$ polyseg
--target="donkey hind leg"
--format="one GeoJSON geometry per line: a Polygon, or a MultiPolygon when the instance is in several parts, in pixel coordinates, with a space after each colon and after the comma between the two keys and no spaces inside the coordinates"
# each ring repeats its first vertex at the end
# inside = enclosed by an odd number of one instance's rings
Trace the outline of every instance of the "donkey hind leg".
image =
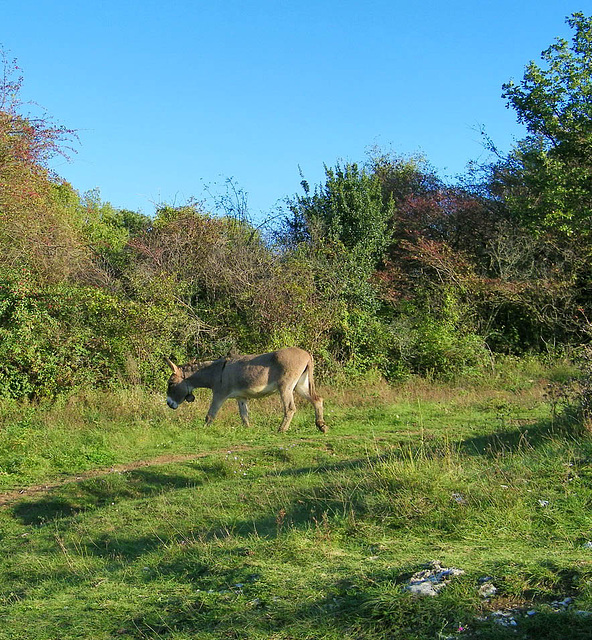
{"type": "Polygon", "coordinates": [[[322,432],[326,433],[328,429],[324,421],[323,408],[323,401],[322,397],[315,393],[311,393],[309,382],[308,371],[305,371],[300,378],[295,388],[295,392],[300,396],[304,398],[313,405],[315,412],[315,420],[317,428],[322,432]]]}
{"type": "Polygon", "coordinates": [[[240,415],[242,422],[245,427],[250,427],[249,416],[247,401],[243,399],[238,399],[237,401],[240,415]]]}
{"type": "Polygon", "coordinates": [[[279,389],[280,395],[284,410],[284,416],[281,424],[279,428],[279,432],[283,432],[287,431],[289,427],[296,410],[293,392],[293,388],[285,386],[279,389]]]}

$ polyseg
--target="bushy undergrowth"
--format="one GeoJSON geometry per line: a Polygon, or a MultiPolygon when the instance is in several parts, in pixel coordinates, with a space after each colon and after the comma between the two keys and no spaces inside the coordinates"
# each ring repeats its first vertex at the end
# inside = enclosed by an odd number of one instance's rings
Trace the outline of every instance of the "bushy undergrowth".
{"type": "Polygon", "coordinates": [[[72,250],[52,252],[53,242],[41,225],[38,236],[18,247],[24,268],[15,270],[8,222],[34,217],[28,207],[8,219],[0,219],[0,309],[0,396],[18,398],[54,397],[74,390],[139,384],[155,389],[162,371],[162,355],[172,355],[178,360],[219,357],[231,352],[256,353],[296,344],[314,353],[321,378],[380,376],[393,383],[417,374],[444,381],[485,370],[498,355],[545,352],[551,334],[559,337],[564,347],[583,338],[583,312],[574,308],[577,293],[565,283],[578,280],[567,260],[556,265],[555,245],[540,243],[535,256],[548,255],[550,273],[532,275],[530,266],[516,272],[518,256],[496,255],[500,220],[489,220],[486,238],[460,238],[454,224],[473,225],[473,217],[493,215],[481,200],[451,191],[445,203],[436,196],[445,186],[421,163],[384,156],[365,169],[353,164],[328,173],[325,187],[288,205],[294,218],[285,218],[283,228],[266,235],[246,217],[213,214],[194,201],[178,207],[159,205],[154,217],[112,208],[94,192],[83,196],[45,176],[45,187],[56,219],[49,225],[68,235],[72,250]],[[511,262],[495,275],[487,265],[494,260],[511,262]],[[544,295],[532,296],[540,281],[544,295]],[[373,211],[371,220],[367,216],[366,203],[373,211]]]}
{"type": "Polygon", "coordinates": [[[144,305],[98,288],[67,285],[40,288],[25,275],[0,281],[0,375],[2,379],[0,397],[27,398],[55,397],[78,389],[114,388],[120,385],[142,384],[148,387],[159,386],[163,371],[162,354],[175,352],[192,322],[188,318],[180,330],[179,323],[184,321],[176,308],[165,303],[144,305]]]}

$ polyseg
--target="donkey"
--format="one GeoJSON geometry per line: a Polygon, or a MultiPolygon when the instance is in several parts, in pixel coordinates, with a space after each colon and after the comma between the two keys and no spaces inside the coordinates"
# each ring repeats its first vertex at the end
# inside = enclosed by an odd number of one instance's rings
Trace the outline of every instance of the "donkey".
{"type": "Polygon", "coordinates": [[[195,399],[192,392],[196,388],[208,388],[212,390],[213,396],[205,421],[207,426],[212,422],[224,402],[229,398],[236,398],[243,425],[250,426],[247,403],[248,399],[266,396],[278,391],[283,405],[284,415],[278,431],[283,432],[287,430],[295,413],[294,391],[314,405],[316,426],[324,434],[327,430],[323,417],[323,399],[316,393],[313,376],[314,363],[311,354],[299,348],[289,347],[277,351],[256,355],[229,356],[213,360],[178,366],[168,358],[164,357],[172,372],[168,383],[167,396],[167,405],[174,410],[184,401],[191,402],[195,399]]]}

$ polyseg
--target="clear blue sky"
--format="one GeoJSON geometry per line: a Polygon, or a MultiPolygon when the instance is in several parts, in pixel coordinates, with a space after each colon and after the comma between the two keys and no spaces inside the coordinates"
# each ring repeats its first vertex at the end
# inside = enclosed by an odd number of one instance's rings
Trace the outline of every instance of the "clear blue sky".
{"type": "Polygon", "coordinates": [[[592,12],[592,0],[479,0],[412,1],[386,0],[224,0],[95,0],[23,0],[1,3],[0,43],[20,65],[24,78],[23,97],[40,103],[56,122],[79,131],[80,143],[71,162],[56,162],[56,171],[81,192],[99,187],[103,199],[117,206],[153,214],[155,203],[181,204],[192,196],[202,199],[204,185],[222,185],[230,177],[247,192],[251,214],[258,218],[265,217],[279,201],[300,191],[299,166],[310,184],[322,182],[323,164],[334,165],[338,160],[364,162],[368,148],[375,145],[402,155],[421,152],[444,177],[462,173],[468,161],[487,159],[478,130],[482,125],[503,151],[526,134],[500,96],[502,82],[521,79],[526,65],[558,37],[572,37],[564,18],[575,11],[592,12]]]}

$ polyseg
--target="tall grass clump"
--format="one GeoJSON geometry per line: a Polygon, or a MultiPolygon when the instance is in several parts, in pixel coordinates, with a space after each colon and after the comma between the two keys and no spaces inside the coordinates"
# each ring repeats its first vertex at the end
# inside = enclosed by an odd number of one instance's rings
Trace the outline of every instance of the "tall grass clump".
{"type": "Polygon", "coordinates": [[[582,346],[577,353],[575,359],[576,370],[567,375],[551,379],[547,387],[546,394],[551,407],[553,419],[566,428],[582,429],[592,433],[592,346],[582,346]]]}

